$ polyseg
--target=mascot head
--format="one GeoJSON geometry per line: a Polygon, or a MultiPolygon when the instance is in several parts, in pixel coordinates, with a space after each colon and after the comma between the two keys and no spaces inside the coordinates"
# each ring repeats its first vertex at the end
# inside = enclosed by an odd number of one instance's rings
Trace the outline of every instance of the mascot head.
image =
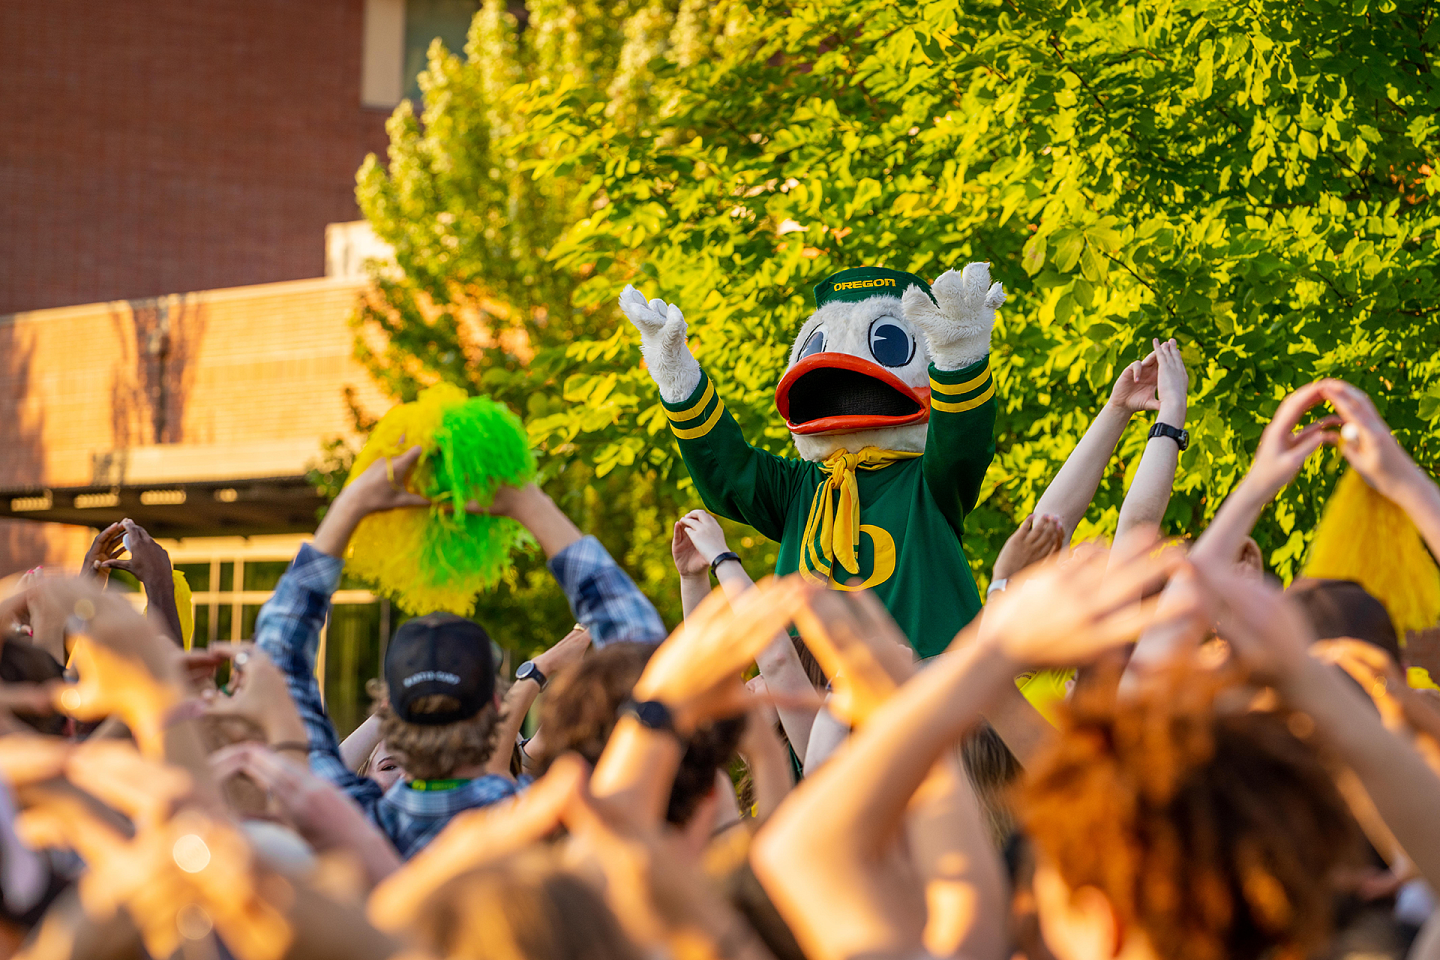
{"type": "Polygon", "coordinates": [[[929,416],[929,357],[923,333],[905,319],[900,298],[908,287],[917,287],[933,300],[929,285],[912,274],[876,267],[861,267],[838,272],[814,287],[816,310],[801,328],[791,350],[789,365],[777,388],[776,402],[802,458],[819,462],[837,451],[857,452],[865,447],[923,453],[929,416]]]}

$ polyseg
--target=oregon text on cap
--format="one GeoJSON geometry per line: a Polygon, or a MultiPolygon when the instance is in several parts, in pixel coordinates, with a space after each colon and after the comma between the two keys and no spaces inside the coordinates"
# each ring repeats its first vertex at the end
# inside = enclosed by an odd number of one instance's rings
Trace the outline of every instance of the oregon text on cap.
{"type": "Polygon", "coordinates": [[[838,290],[879,287],[892,287],[896,286],[896,280],[893,278],[876,278],[878,279],[859,280],[837,283],[833,285],[832,290],[838,290]]]}

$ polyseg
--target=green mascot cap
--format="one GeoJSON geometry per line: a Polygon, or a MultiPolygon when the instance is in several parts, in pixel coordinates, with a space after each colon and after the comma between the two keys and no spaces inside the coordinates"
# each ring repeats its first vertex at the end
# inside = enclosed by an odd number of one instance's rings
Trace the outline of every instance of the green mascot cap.
{"type": "Polygon", "coordinates": [[[879,267],[859,267],[843,270],[831,275],[814,287],[814,296],[817,309],[827,303],[834,301],[859,302],[878,295],[888,295],[900,298],[907,287],[918,287],[933,301],[934,297],[929,284],[913,274],[879,267]]]}

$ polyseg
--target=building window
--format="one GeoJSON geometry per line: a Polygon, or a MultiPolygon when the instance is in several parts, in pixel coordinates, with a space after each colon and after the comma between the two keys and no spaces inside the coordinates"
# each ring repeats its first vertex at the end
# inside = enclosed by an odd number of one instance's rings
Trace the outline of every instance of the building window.
{"type": "Polygon", "coordinates": [[[362,60],[361,101],[364,106],[392,108],[403,98],[420,99],[418,76],[426,67],[428,49],[433,39],[439,37],[452,52],[462,54],[471,21],[479,8],[479,0],[365,0],[362,60]]]}

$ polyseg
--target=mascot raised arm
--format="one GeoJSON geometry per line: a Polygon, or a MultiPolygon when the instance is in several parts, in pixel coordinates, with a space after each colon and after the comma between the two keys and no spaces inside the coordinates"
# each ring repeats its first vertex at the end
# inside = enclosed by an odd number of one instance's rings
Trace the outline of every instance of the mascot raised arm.
{"type": "Polygon", "coordinates": [[[1006,299],[1001,283],[991,283],[986,263],[970,263],[963,272],[947,271],[931,286],[912,274],[877,267],[848,268],[814,287],[816,309],[797,334],[776,393],[776,405],[792,435],[799,459],[776,456],[751,446],[687,346],[682,310],[627,286],[619,305],[640,332],[642,351],[693,480],[706,506],[716,514],[748,524],[780,545],[776,573],[801,575],[841,590],[870,589],[884,603],[922,657],[939,654],[980,609],[981,601],[962,547],[963,521],[976,502],[993,453],[996,400],[987,358],[995,311],[1006,299]]]}

